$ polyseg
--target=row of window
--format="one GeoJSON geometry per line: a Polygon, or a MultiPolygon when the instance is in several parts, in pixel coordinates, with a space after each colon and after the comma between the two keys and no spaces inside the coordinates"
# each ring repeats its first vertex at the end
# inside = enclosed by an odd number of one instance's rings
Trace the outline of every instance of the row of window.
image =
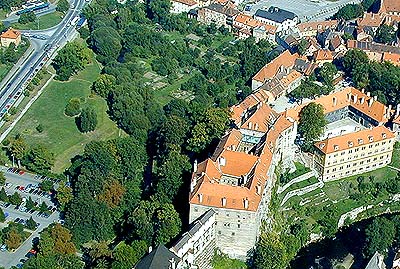
{"type": "MultiPolygon", "coordinates": [[[[375,161],[374,162],[378,160],[378,157],[374,157],[369,159],[360,161],[361,162],[356,162],[352,163],[352,166],[363,165],[365,164],[363,163],[370,163],[371,161],[375,161]]],[[[333,168],[332,170],[326,170],[326,173],[339,171],[344,169],[345,166],[343,164],[342,166],[333,168]]],[[[379,159],[381,160],[385,158],[389,158],[389,154],[380,156],[379,159]]],[[[351,164],[347,164],[346,167],[347,169],[351,167],[351,164]]]]}
{"type": "MultiPolygon", "coordinates": [[[[349,176],[360,173],[368,171],[371,169],[375,169],[378,166],[382,166],[389,163],[389,160],[385,160],[387,161],[380,162],[379,164],[375,163],[372,165],[368,165],[365,167],[356,168],[351,170],[352,171],[348,170],[345,172],[335,173],[331,175],[327,176],[324,177],[325,180],[339,178],[341,178],[345,176],[349,176]]],[[[332,172],[334,172],[333,169],[332,172]]],[[[328,169],[327,171],[329,171],[328,169]]]]}

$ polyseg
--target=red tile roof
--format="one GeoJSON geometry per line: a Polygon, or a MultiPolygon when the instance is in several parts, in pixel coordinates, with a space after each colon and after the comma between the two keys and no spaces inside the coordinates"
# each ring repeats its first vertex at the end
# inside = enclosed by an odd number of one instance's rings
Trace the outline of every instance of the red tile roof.
{"type": "Polygon", "coordinates": [[[18,31],[13,29],[14,28],[9,28],[7,31],[3,32],[0,36],[2,38],[12,39],[16,39],[22,34],[18,31]]]}

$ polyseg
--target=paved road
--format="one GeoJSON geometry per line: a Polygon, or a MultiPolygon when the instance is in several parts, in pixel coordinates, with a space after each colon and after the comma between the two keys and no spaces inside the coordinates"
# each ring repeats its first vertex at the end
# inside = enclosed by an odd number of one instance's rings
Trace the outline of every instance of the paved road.
{"type": "Polygon", "coordinates": [[[11,107],[22,94],[23,90],[31,79],[34,77],[41,67],[47,63],[55,53],[57,49],[67,42],[76,32],[75,25],[71,25],[72,19],[80,14],[84,6],[87,2],[83,0],[73,0],[74,9],[70,9],[68,13],[65,16],[63,20],[58,26],[47,31],[45,30],[40,32],[46,34],[53,33],[44,43],[36,42],[39,46],[34,52],[30,54],[21,66],[13,75],[5,86],[0,91],[0,117],[11,107]]]}
{"type": "MultiPolygon", "coordinates": [[[[58,211],[50,215],[50,217],[46,218],[38,216],[36,212],[32,214],[27,213],[16,210],[14,206],[10,205],[8,208],[4,208],[4,206],[0,206],[4,212],[8,212],[10,215],[7,219],[7,221],[11,221],[17,218],[29,219],[31,216],[36,222],[40,224],[36,230],[32,232],[31,236],[14,252],[0,252],[0,266],[4,266],[5,268],[9,268],[19,263],[20,259],[25,258],[26,253],[32,248],[32,239],[39,236],[39,233],[51,223],[56,222],[61,218],[58,211]]],[[[13,184],[10,188],[6,189],[9,194],[16,192],[15,187],[19,185],[25,186],[28,184],[39,184],[41,181],[34,178],[34,175],[27,173],[21,176],[21,175],[6,172],[6,168],[2,167],[0,170],[5,171],[6,181],[13,184]]],[[[19,191],[16,191],[23,197],[27,197],[31,196],[32,200],[40,203],[44,201],[49,205],[53,205],[49,198],[39,196],[19,191]]]]}

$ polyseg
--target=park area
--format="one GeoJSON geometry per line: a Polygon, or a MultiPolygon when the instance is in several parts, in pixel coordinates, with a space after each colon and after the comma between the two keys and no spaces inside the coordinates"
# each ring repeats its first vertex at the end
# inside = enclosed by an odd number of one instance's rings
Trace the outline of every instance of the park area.
{"type": "Polygon", "coordinates": [[[105,140],[114,138],[118,136],[120,132],[115,123],[109,119],[107,112],[107,105],[105,100],[100,97],[95,95],[91,95],[91,86],[93,81],[97,78],[100,73],[100,66],[92,57],[92,62],[83,70],[66,82],[55,81],[51,81],[45,89],[40,97],[31,107],[14,128],[9,137],[13,137],[17,134],[22,134],[24,138],[29,145],[42,144],[48,148],[55,156],[55,163],[53,168],[53,172],[60,173],[70,165],[70,159],[83,152],[84,145],[93,140],[105,140]],[[98,123],[95,131],[87,133],[80,133],[75,122],[75,118],[66,116],[64,110],[67,103],[71,98],[80,98],[82,107],[91,106],[96,110],[98,123]],[[44,128],[42,132],[37,131],[39,124],[44,128]]]}
{"type": "Polygon", "coordinates": [[[55,26],[60,23],[63,17],[63,13],[57,11],[52,13],[37,17],[36,21],[23,24],[17,22],[12,24],[12,27],[16,29],[23,30],[38,30],[47,29],[52,27],[55,26]]]}

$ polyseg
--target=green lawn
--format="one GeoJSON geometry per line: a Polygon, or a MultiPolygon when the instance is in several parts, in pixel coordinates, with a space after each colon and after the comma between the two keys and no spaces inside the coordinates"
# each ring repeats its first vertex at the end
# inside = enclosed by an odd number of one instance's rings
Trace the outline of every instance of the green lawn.
{"type": "Polygon", "coordinates": [[[1,64],[0,65],[0,81],[3,80],[3,79],[7,74],[8,73],[12,66],[11,65],[1,64]]]}
{"type": "Polygon", "coordinates": [[[67,82],[52,81],[47,87],[40,97],[30,108],[11,133],[11,136],[21,132],[29,145],[40,143],[48,147],[55,154],[56,159],[53,171],[57,173],[61,172],[69,166],[71,158],[82,152],[85,144],[93,140],[103,140],[117,137],[119,132],[114,122],[111,121],[106,113],[107,107],[105,100],[97,96],[90,97],[90,89],[92,82],[96,79],[100,72],[100,67],[96,62],[86,67],[86,68],[67,82]],[[64,108],[68,100],[75,97],[81,99],[84,106],[90,105],[96,108],[98,116],[98,124],[97,128],[94,132],[86,134],[79,133],[75,123],[75,119],[64,115],[64,108]],[[44,127],[44,131],[40,134],[35,128],[40,124],[44,127]]]}
{"type": "Polygon", "coordinates": [[[0,9],[0,20],[2,20],[6,18],[6,16],[7,12],[2,9],[0,9]]]}
{"type": "Polygon", "coordinates": [[[36,21],[34,22],[29,23],[25,24],[16,23],[12,24],[12,27],[22,30],[34,30],[51,28],[61,22],[63,15],[61,12],[55,11],[57,12],[55,12],[38,17],[36,21]]]}

